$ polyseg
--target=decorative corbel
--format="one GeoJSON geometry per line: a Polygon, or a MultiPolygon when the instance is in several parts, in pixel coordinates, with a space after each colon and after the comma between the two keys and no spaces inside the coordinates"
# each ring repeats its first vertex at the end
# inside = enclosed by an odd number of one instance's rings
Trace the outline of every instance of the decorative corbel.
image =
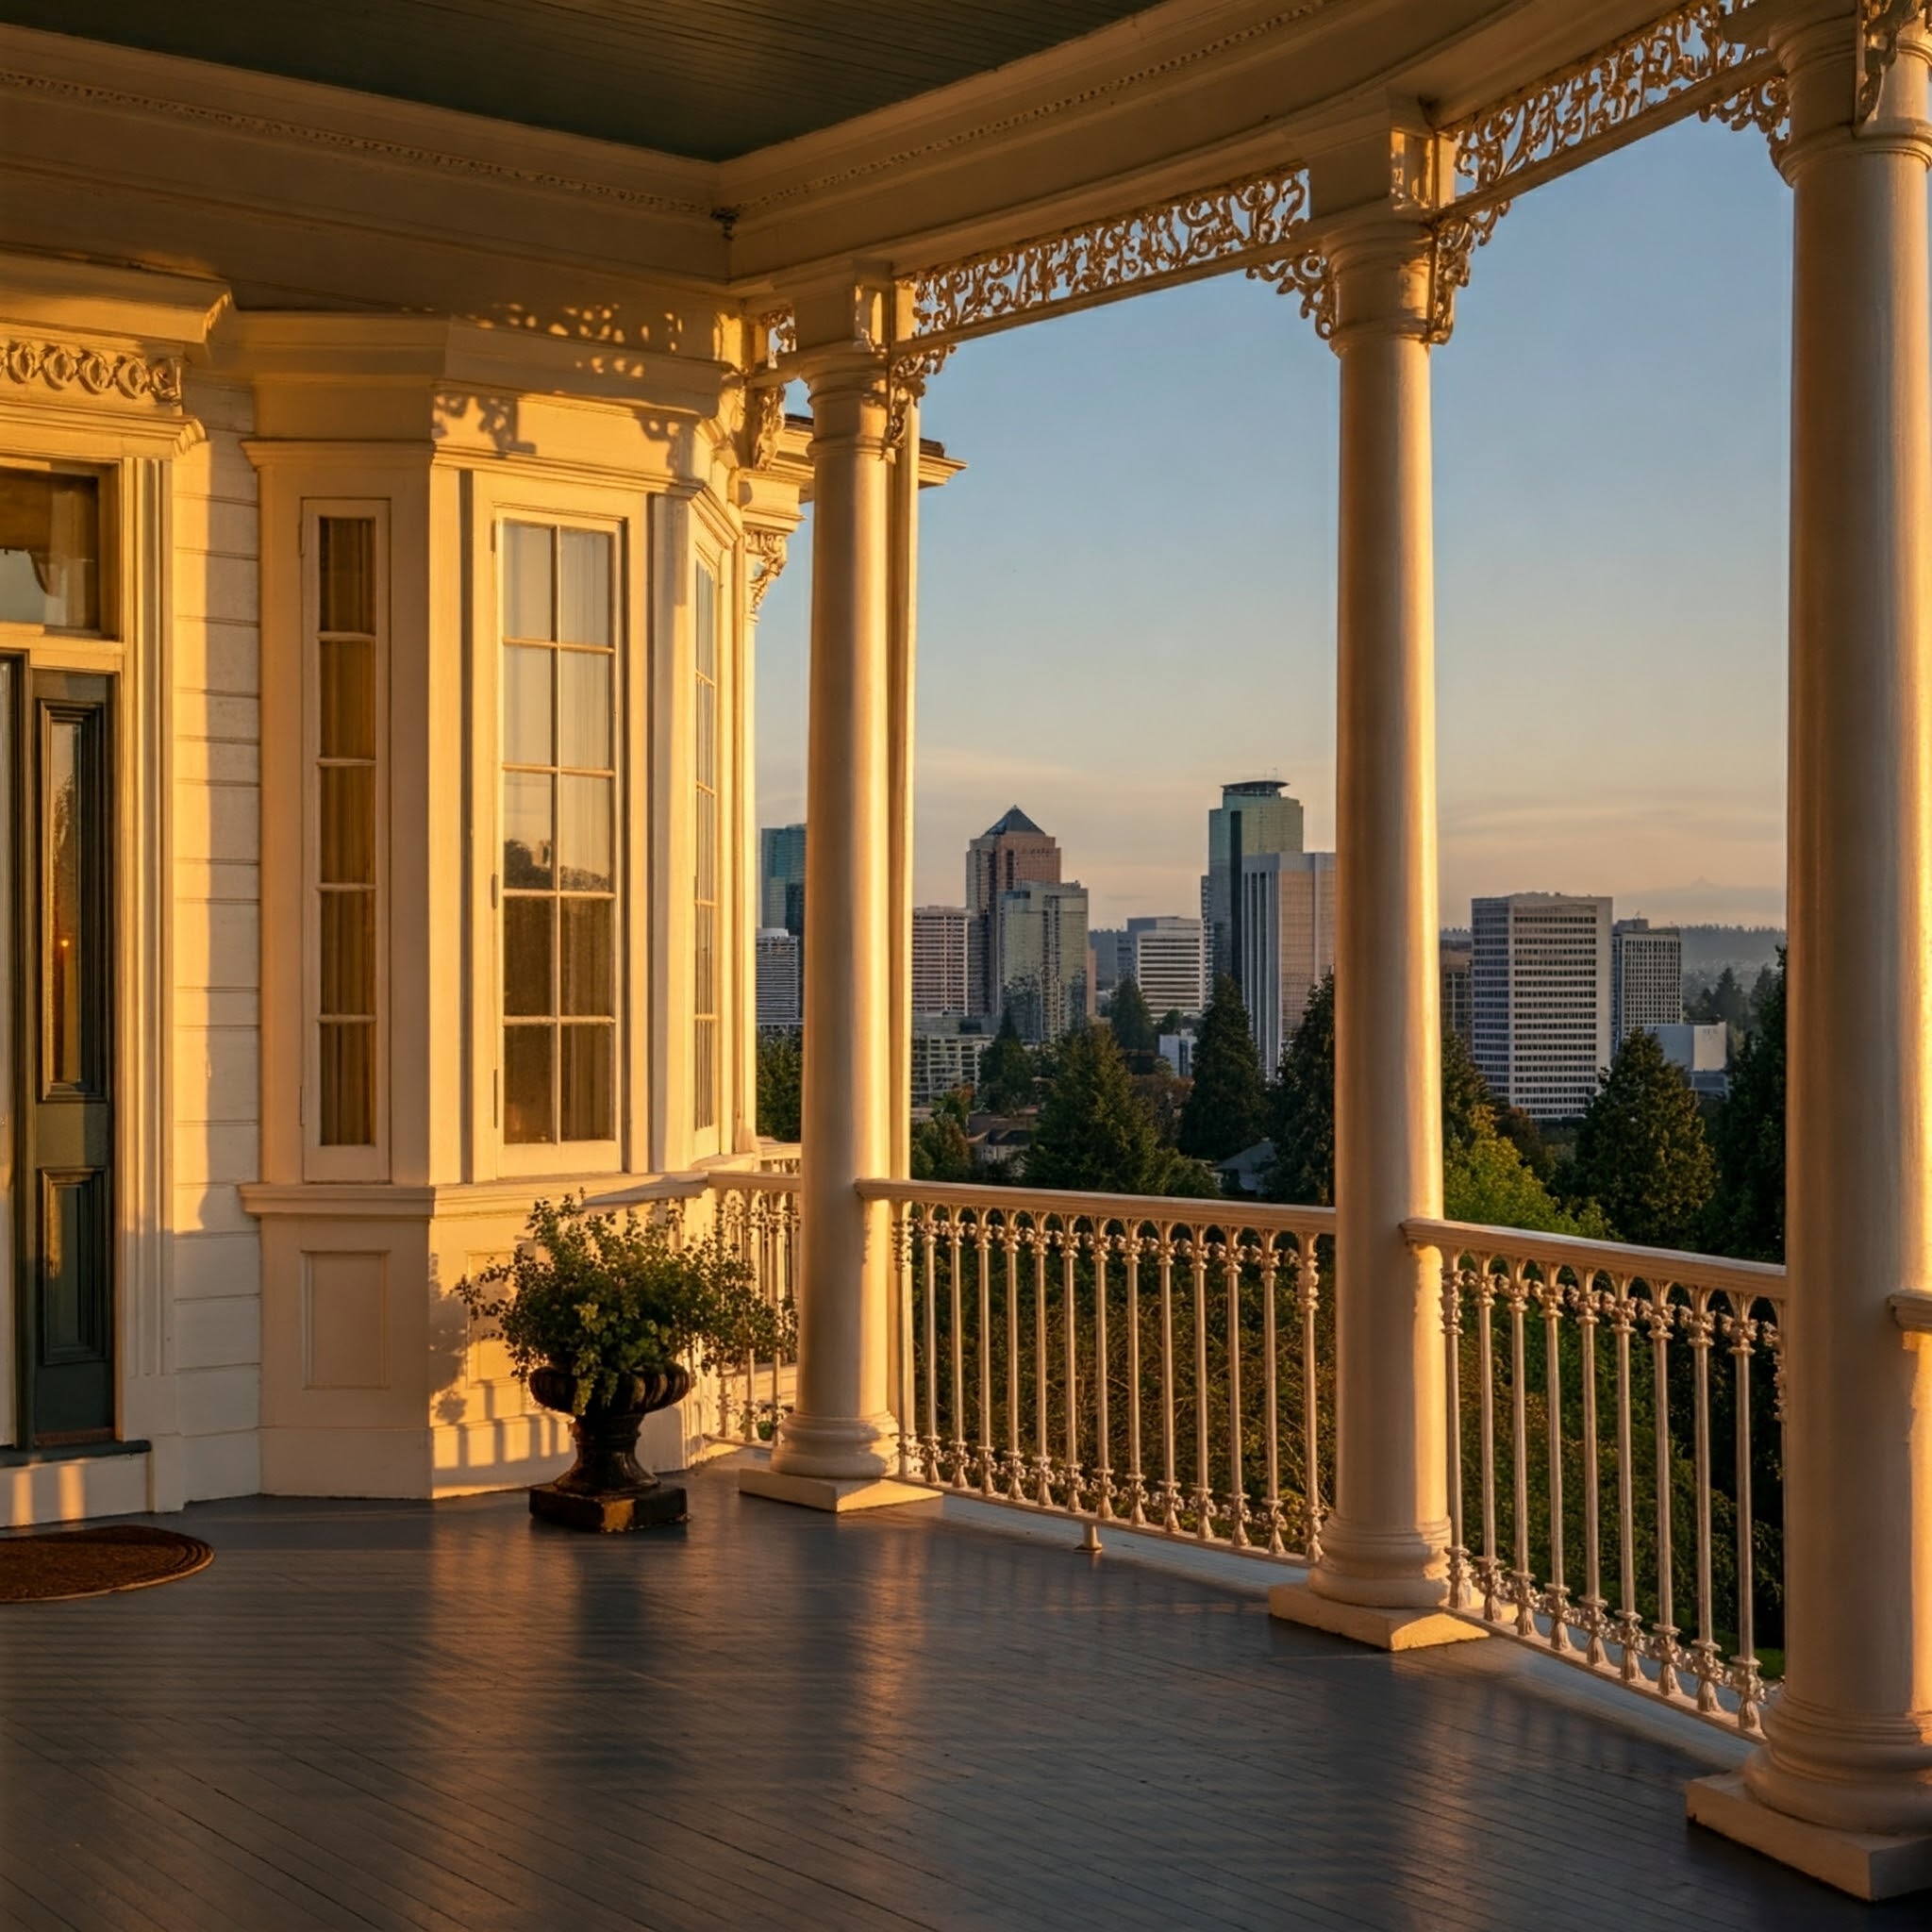
{"type": "Polygon", "coordinates": [[[787,558],[787,538],[785,532],[775,529],[753,527],[745,531],[745,550],[748,562],[758,567],[750,577],[748,586],[751,613],[755,618],[765,596],[783,571],[787,558]]]}
{"type": "Polygon", "coordinates": [[[951,345],[945,344],[894,357],[889,367],[889,407],[885,446],[890,450],[897,450],[903,443],[912,407],[924,394],[927,379],[938,372],[951,353],[951,345]]]}
{"type": "Polygon", "coordinates": [[[1926,12],[1925,0],[1858,0],[1858,75],[1854,125],[1863,125],[1877,110],[1886,74],[1895,61],[1901,32],[1919,24],[1926,12]]]}

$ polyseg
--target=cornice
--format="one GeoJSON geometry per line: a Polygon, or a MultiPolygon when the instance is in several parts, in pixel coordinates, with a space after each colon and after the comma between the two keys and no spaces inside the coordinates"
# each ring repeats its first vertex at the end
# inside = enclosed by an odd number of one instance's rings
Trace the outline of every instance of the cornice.
{"type": "Polygon", "coordinates": [[[221,131],[533,192],[589,199],[673,219],[710,224],[715,164],[342,89],[11,26],[0,26],[0,98],[39,99],[198,125],[221,131]]]}

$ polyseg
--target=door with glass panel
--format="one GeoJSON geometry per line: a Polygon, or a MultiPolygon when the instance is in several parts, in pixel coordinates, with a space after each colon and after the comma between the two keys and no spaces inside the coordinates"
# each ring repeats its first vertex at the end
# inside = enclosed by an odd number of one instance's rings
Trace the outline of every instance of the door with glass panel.
{"type": "Polygon", "coordinates": [[[25,910],[18,961],[25,1024],[19,1031],[23,1095],[19,1203],[24,1294],[15,1312],[22,1362],[23,1440],[42,1446],[109,1439],[114,1431],[113,1152],[111,999],[111,685],[105,675],[16,671],[12,691],[23,716],[12,739],[14,822],[22,830],[12,857],[25,910]]]}

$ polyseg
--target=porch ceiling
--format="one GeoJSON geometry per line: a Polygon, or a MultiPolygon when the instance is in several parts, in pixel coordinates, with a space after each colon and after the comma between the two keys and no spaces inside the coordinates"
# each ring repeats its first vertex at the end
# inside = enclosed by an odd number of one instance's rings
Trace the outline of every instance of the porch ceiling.
{"type": "Polygon", "coordinates": [[[1143,8],[1147,0],[349,0],[320,13],[310,0],[251,0],[248,6],[155,7],[151,0],[0,0],[0,21],[642,147],[694,159],[724,160],[841,123],[1074,40],[1143,8]]]}

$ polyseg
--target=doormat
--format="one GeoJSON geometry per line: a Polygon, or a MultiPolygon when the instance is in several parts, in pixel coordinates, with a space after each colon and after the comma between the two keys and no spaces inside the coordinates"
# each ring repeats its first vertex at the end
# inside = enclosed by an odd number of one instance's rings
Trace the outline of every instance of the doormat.
{"type": "Polygon", "coordinates": [[[211,1547],[197,1539],[148,1525],[107,1524],[102,1526],[18,1536],[0,1536],[0,1604],[57,1601],[118,1592],[173,1581],[204,1568],[214,1558],[211,1547]]]}

